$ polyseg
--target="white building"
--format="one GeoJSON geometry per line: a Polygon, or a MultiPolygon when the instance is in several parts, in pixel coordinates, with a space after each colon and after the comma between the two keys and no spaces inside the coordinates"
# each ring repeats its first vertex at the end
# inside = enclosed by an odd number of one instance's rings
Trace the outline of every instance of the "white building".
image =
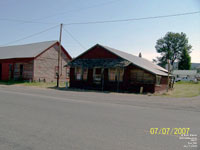
{"type": "Polygon", "coordinates": [[[195,78],[196,80],[197,74],[197,70],[174,70],[172,73],[175,78],[176,82],[177,80],[182,81],[180,80],[189,81],[194,81],[195,78]]]}

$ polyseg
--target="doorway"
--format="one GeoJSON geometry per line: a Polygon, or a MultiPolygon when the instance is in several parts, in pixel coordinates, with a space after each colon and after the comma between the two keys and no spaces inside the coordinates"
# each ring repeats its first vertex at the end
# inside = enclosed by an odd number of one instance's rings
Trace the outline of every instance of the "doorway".
{"type": "Polygon", "coordinates": [[[23,80],[23,76],[24,68],[23,64],[20,64],[20,78],[18,79],[23,80]]]}

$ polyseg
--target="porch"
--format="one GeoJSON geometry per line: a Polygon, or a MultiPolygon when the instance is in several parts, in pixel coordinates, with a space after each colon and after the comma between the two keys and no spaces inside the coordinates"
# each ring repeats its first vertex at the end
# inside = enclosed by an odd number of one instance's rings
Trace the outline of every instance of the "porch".
{"type": "Polygon", "coordinates": [[[135,66],[130,65],[126,67],[109,67],[111,68],[99,67],[90,68],[80,67],[70,68],[70,87],[76,88],[91,89],[106,91],[127,92],[132,92],[139,93],[142,87],[144,93],[151,92],[152,94],[155,90],[155,85],[157,80],[157,84],[159,84],[158,77],[135,67],[135,66]]]}

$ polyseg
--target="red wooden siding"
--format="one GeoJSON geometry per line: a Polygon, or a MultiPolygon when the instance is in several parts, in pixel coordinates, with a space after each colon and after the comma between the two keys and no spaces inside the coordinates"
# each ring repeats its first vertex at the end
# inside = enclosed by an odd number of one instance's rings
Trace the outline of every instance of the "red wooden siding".
{"type": "Polygon", "coordinates": [[[1,79],[7,81],[5,80],[9,80],[9,63],[2,63],[2,75],[1,79]]]}
{"type": "Polygon", "coordinates": [[[109,58],[114,59],[120,58],[119,57],[112,53],[106,50],[105,49],[98,46],[97,46],[93,48],[79,57],[79,59],[105,59],[109,58]]]}

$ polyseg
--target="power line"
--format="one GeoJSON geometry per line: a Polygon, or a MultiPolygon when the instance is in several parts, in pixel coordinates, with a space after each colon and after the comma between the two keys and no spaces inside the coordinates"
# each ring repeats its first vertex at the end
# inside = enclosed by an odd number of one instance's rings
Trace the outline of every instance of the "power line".
{"type": "Polygon", "coordinates": [[[39,18],[37,19],[33,19],[36,20],[42,20],[46,19],[60,15],[67,14],[67,13],[76,12],[88,9],[97,7],[109,4],[119,1],[121,0],[110,0],[112,1],[102,2],[104,3],[95,4],[87,7],[77,8],[79,9],[74,9],[67,11],[65,11],[57,13],[44,17],[39,18]]]}
{"type": "MultiPolygon", "coordinates": [[[[133,18],[117,20],[111,20],[99,21],[83,22],[67,23],[63,24],[66,25],[74,25],[91,24],[99,24],[108,23],[125,22],[132,21],[147,20],[154,19],[165,18],[181,16],[196,14],[199,14],[200,12],[200,11],[195,11],[197,12],[191,12],[175,14],[169,15],[157,16],[149,17],[137,18],[133,18]]],[[[3,46],[13,43],[29,38],[45,32],[54,28],[58,26],[57,24],[56,26],[54,26],[45,30],[39,32],[25,37],[17,40],[6,43],[1,46],[3,46]]],[[[68,33],[71,37],[72,38],[83,48],[85,49],[85,48],[71,33],[65,29],[64,31],[68,33]]],[[[43,22],[38,22],[23,20],[11,20],[13,21],[34,23],[45,23],[43,22]]]]}
{"type": "Polygon", "coordinates": [[[10,44],[20,41],[27,39],[32,37],[43,33],[55,28],[59,26],[57,25],[55,26],[54,26],[44,30],[30,35],[17,40],[12,41],[4,44],[1,46],[8,46],[6,45],[10,44]]]}
{"type": "Polygon", "coordinates": [[[70,32],[63,27],[63,29],[72,39],[78,43],[78,45],[84,49],[86,49],[81,43],[81,42],[74,37],[70,32]]]}
{"type": "Polygon", "coordinates": [[[55,16],[61,15],[72,12],[77,12],[83,10],[92,8],[97,7],[104,5],[106,5],[117,1],[121,1],[119,0],[113,0],[111,1],[110,1],[94,5],[92,5],[90,6],[77,9],[75,9],[71,10],[58,13],[56,13],[52,15],[44,17],[38,18],[39,19],[27,20],[20,19],[4,18],[0,18],[0,21],[5,21],[14,22],[18,22],[26,24],[26,23],[37,24],[58,24],[54,22],[40,22],[37,20],[42,20],[54,17],[55,16]]]}
{"type": "Polygon", "coordinates": [[[27,20],[16,19],[6,18],[0,18],[0,21],[5,21],[14,22],[25,23],[38,24],[56,24],[58,23],[48,22],[42,22],[27,20]]]}
{"type": "MultiPolygon", "coordinates": [[[[107,20],[97,21],[81,22],[64,23],[64,25],[76,25],[93,24],[98,24],[109,23],[124,22],[135,21],[146,20],[155,19],[164,18],[175,17],[188,15],[199,14],[200,12],[200,11],[195,11],[197,12],[189,12],[185,13],[173,14],[169,15],[155,16],[150,17],[136,18],[123,19],[115,20],[107,20]]],[[[55,22],[42,22],[27,20],[14,19],[4,18],[0,18],[1,21],[5,21],[18,22],[26,23],[43,24],[58,24],[55,22]]]]}
{"type": "Polygon", "coordinates": [[[155,16],[150,17],[136,18],[123,19],[115,20],[110,20],[98,21],[82,22],[68,23],[63,25],[76,25],[91,24],[98,24],[109,23],[124,22],[134,21],[145,20],[155,19],[164,18],[174,17],[181,16],[196,14],[200,13],[200,11],[198,11],[194,12],[182,13],[169,15],[155,16]]]}

